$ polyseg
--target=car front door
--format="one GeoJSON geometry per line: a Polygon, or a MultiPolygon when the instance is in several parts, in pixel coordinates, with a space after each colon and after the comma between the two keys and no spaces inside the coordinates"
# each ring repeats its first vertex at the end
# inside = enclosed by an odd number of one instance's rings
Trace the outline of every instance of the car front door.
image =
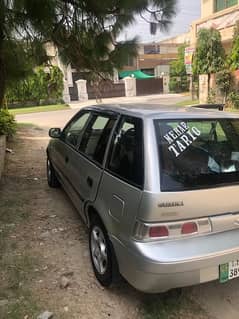
{"type": "Polygon", "coordinates": [[[59,139],[53,139],[50,145],[49,153],[51,161],[58,174],[60,177],[61,182],[65,188],[69,188],[68,164],[70,153],[71,155],[72,150],[76,150],[83,133],[84,129],[87,125],[90,118],[90,110],[86,111],[83,111],[74,116],[64,129],[59,139]]]}

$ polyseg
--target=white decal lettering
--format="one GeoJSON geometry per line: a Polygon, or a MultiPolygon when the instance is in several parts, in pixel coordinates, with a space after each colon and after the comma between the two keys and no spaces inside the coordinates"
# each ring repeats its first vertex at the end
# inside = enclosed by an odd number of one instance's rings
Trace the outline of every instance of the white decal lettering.
{"type": "Polygon", "coordinates": [[[192,139],[194,142],[196,139],[196,137],[189,131],[187,132],[188,134],[192,139]]]}
{"type": "Polygon", "coordinates": [[[176,140],[178,136],[173,132],[175,131],[170,131],[169,134],[174,140],[176,140]]]}
{"type": "Polygon", "coordinates": [[[177,157],[181,154],[177,151],[176,146],[174,143],[173,145],[172,145],[167,149],[170,151],[174,153],[176,157],[177,157]]]}
{"type": "Polygon", "coordinates": [[[170,144],[174,143],[173,142],[173,140],[167,133],[165,136],[164,134],[164,139],[170,144]]]}
{"type": "Polygon", "coordinates": [[[183,145],[180,141],[176,141],[178,147],[181,152],[182,153],[186,148],[187,147],[183,145]]]}
{"type": "Polygon", "coordinates": [[[165,136],[164,134],[164,138],[168,143],[169,145],[168,150],[173,153],[175,157],[178,157],[198,138],[201,134],[200,130],[196,127],[189,128],[185,122],[181,122],[177,127],[172,130],[168,131],[168,132],[165,136]]]}
{"type": "Polygon", "coordinates": [[[180,125],[182,127],[186,130],[188,129],[188,127],[186,123],[185,122],[181,122],[180,125]]]}
{"type": "Polygon", "coordinates": [[[195,127],[192,128],[193,133],[197,136],[200,136],[201,132],[195,127]]]}
{"type": "Polygon", "coordinates": [[[181,139],[187,146],[189,146],[193,143],[192,142],[188,137],[187,135],[183,135],[182,134],[181,139]]]}
{"type": "Polygon", "coordinates": [[[174,132],[178,135],[176,136],[180,136],[186,131],[184,129],[180,127],[180,125],[174,129],[174,132]]]}

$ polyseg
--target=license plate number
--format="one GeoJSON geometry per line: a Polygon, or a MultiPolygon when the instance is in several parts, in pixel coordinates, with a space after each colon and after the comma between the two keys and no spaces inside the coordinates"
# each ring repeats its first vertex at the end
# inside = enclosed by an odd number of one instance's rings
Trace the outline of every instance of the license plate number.
{"type": "Polygon", "coordinates": [[[229,280],[239,277],[239,260],[235,260],[237,261],[232,261],[228,263],[220,265],[219,270],[219,274],[220,274],[219,278],[221,283],[227,282],[229,280]]]}

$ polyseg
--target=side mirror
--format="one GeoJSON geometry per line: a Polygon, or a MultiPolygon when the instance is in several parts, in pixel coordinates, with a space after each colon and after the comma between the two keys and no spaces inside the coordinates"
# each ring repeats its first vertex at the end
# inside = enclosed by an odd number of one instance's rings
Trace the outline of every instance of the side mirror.
{"type": "Polygon", "coordinates": [[[60,128],[51,128],[49,131],[49,136],[52,138],[60,138],[61,134],[61,132],[62,132],[60,128]]]}

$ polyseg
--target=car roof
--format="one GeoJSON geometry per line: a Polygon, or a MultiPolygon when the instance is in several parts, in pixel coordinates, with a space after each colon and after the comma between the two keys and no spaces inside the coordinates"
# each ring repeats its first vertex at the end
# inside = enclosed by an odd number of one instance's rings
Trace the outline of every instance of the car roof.
{"type": "Polygon", "coordinates": [[[164,119],[197,118],[239,118],[239,114],[211,109],[200,108],[200,105],[196,105],[192,107],[165,106],[158,104],[143,104],[135,103],[133,104],[107,104],[93,105],[85,109],[87,109],[104,112],[113,112],[136,117],[156,119],[164,119]]]}

